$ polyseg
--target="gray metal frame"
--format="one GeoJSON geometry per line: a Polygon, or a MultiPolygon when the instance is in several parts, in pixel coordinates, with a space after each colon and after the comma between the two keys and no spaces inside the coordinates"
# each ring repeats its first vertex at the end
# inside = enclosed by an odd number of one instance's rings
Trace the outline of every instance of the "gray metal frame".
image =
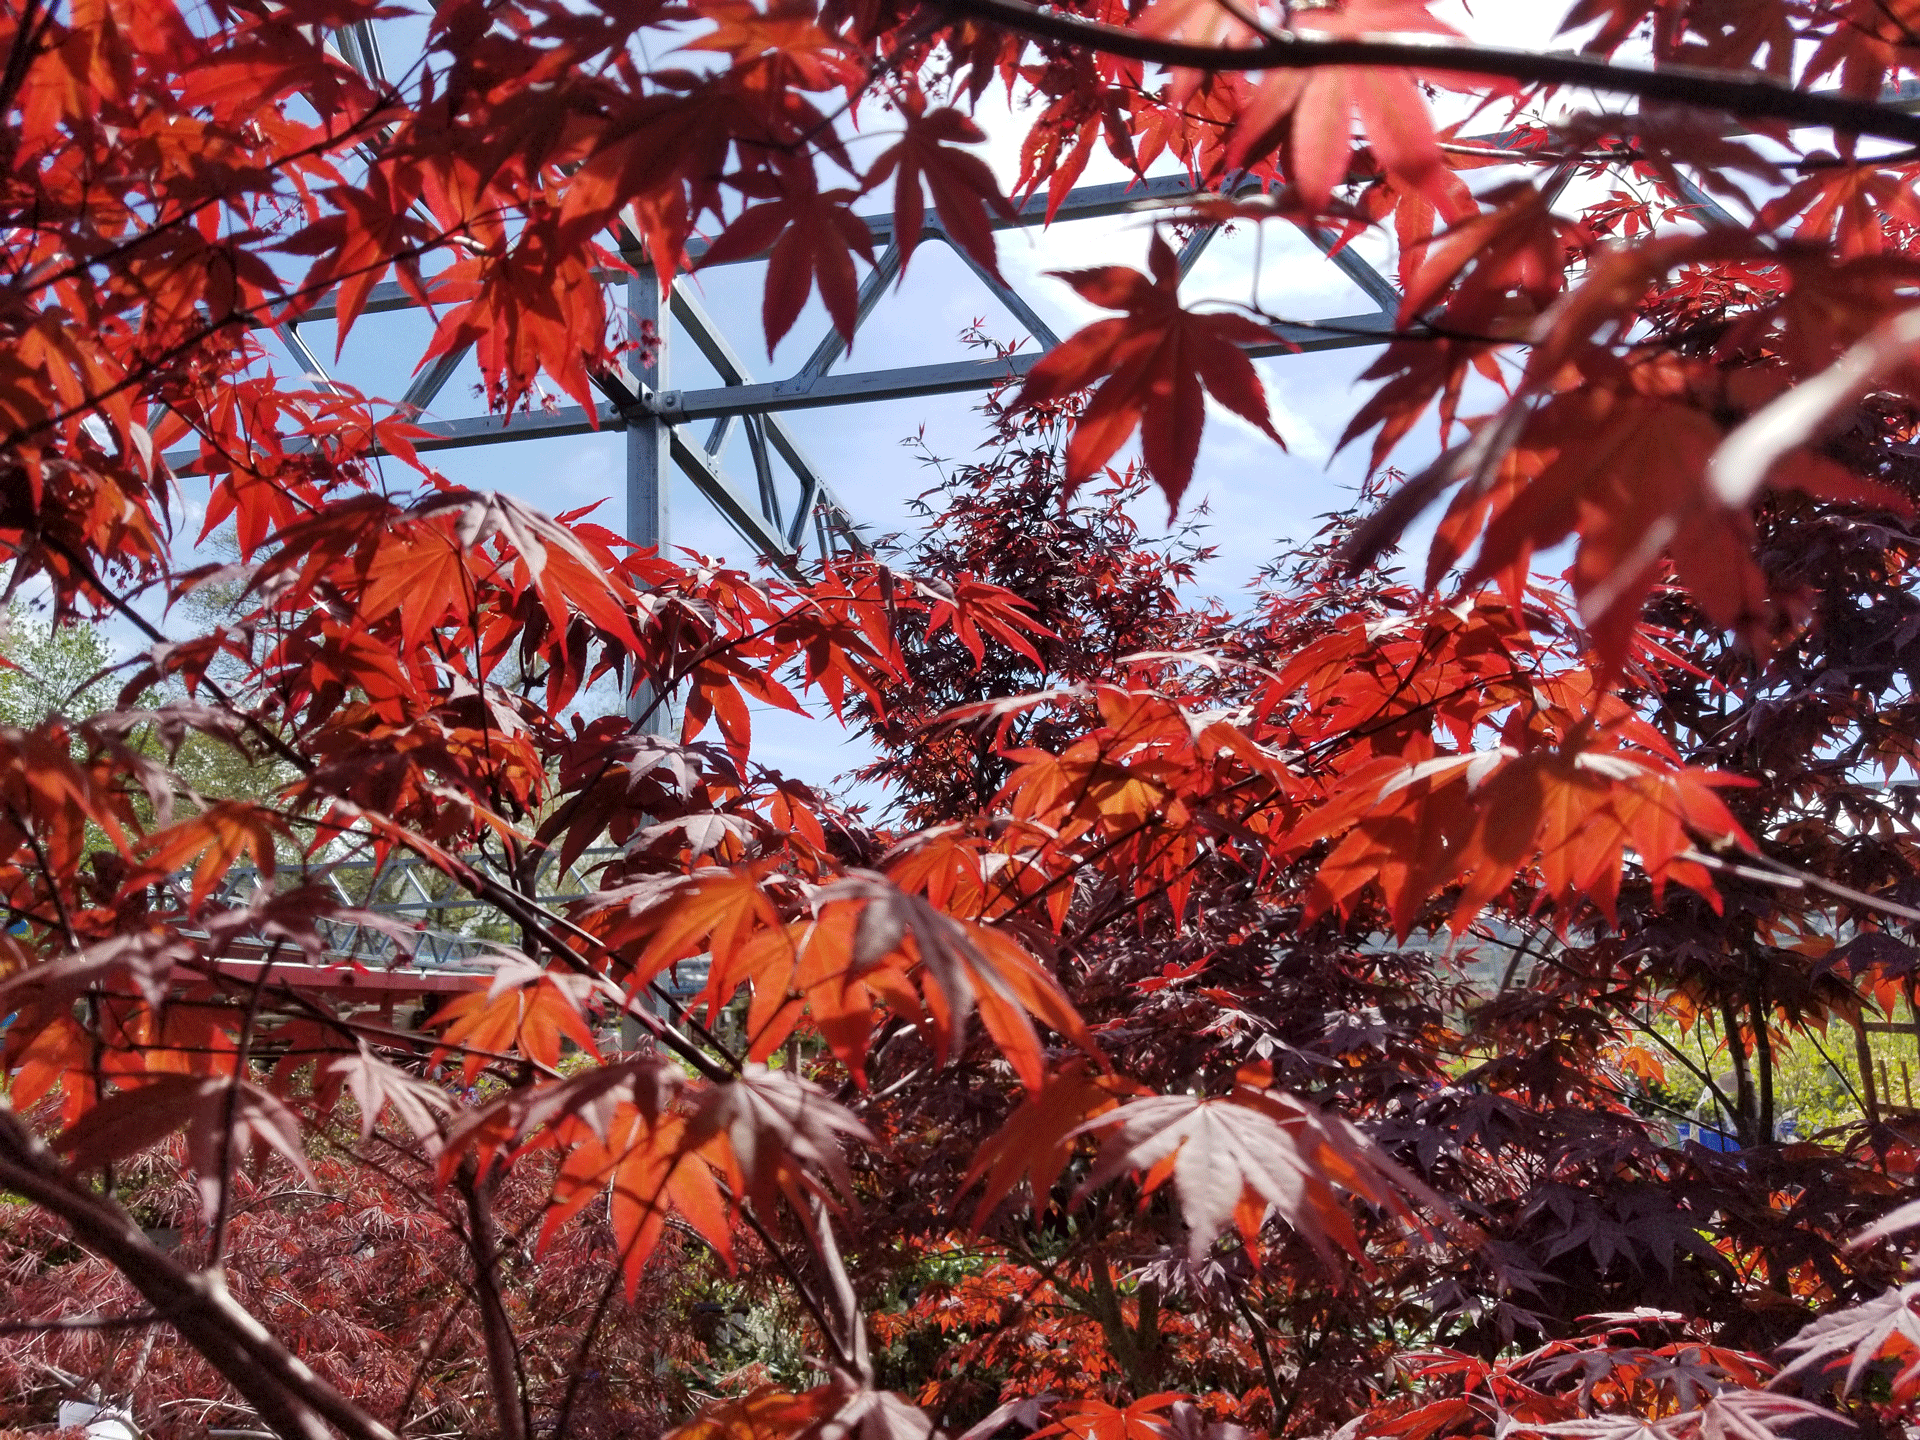
{"type": "MultiPolygon", "coordinates": [[[[605,274],[608,285],[624,284],[629,336],[637,342],[648,327],[656,339],[651,361],[637,373],[625,367],[597,377],[600,403],[421,423],[420,451],[449,450],[620,429],[626,433],[626,535],[633,543],[666,549],[671,541],[669,466],[676,466],[761,556],[791,574],[799,575],[810,532],[818,555],[865,548],[858,527],[780,416],[788,410],[986,390],[1020,377],[1060,341],[1026,298],[956,244],[936,215],[928,215],[920,240],[944,243],[1027,330],[1038,348],[1000,358],[839,374],[833,368],[849,352],[851,339],[829,329],[792,377],[759,383],[681,277],[664,296],[656,274],[631,242],[624,255],[632,274],[605,274]],[[722,384],[697,390],[671,389],[668,357],[681,331],[719,373],[722,384]],[[752,487],[743,489],[720,467],[719,458],[736,422],[743,426],[755,472],[752,487]],[[776,455],[799,483],[792,513],[785,515],[772,464],[776,455]],[[704,440],[693,436],[690,425],[712,421],[704,440]]],[[[1312,324],[1276,324],[1272,343],[1247,348],[1256,356],[1381,344],[1393,331],[1400,298],[1394,286],[1348,247],[1331,258],[1377,306],[1373,311],[1312,324]]],[[[1010,215],[992,217],[995,230],[1128,214],[1146,206],[1174,204],[1199,192],[1185,175],[1072,189],[1049,218],[1046,196],[1032,196],[1010,215]]],[[[863,216],[877,260],[858,291],[855,330],[863,326],[902,266],[902,252],[891,215],[863,216]]],[[[469,353],[462,346],[418,370],[400,405],[423,415],[469,353]]],[[[333,42],[345,61],[375,81],[384,80],[384,64],[372,26],[364,23],[334,33],[333,42]]],[[[274,327],[293,359],[325,389],[333,384],[294,321],[274,327]]],[[[416,302],[394,281],[375,286],[362,309],[367,316],[414,308],[416,302]]],[[[1216,226],[1198,228],[1180,255],[1183,275],[1218,231],[1216,226]]],[[[303,322],[336,318],[336,301],[329,295],[304,314],[303,322]]],[[[190,471],[198,456],[184,449],[165,456],[177,472],[190,471]]],[[[1333,249],[1330,235],[1308,231],[1324,251],[1333,249]]],[[[695,239],[688,252],[697,263],[707,244],[695,239]]]]}
{"type": "MultiPolygon", "coordinates": [[[[443,872],[415,856],[395,853],[384,860],[333,861],[305,873],[302,878],[325,889],[350,908],[405,922],[413,931],[402,945],[385,929],[349,920],[319,920],[315,926],[328,948],[325,965],[416,974],[423,977],[484,973],[509,953],[512,937],[484,933],[502,927],[500,913],[449,882],[443,872]]],[[[550,854],[542,858],[534,884],[535,898],[542,906],[560,906],[595,892],[595,869],[623,852],[613,846],[588,847],[564,874],[550,854]]],[[[685,1001],[705,986],[710,957],[699,956],[677,962],[657,983],[676,999],[685,1001]]],[[[251,866],[238,866],[226,873],[214,901],[233,907],[247,906],[257,885],[273,883],[251,866]]],[[[463,857],[465,862],[507,884],[516,883],[493,856],[477,853],[463,857]]],[[[186,909],[187,876],[183,873],[165,882],[181,909],[186,909]]],[[[308,967],[291,957],[283,973],[299,978],[308,967]]]]}
{"type": "MultiPolygon", "coordinates": [[[[627,306],[636,337],[644,321],[659,337],[656,363],[642,375],[624,371],[600,377],[603,400],[590,416],[585,407],[425,424],[421,449],[449,449],[614,428],[627,433],[628,537],[637,543],[665,545],[670,536],[665,467],[674,464],[760,554],[790,572],[798,570],[812,529],[817,554],[861,546],[859,529],[780,415],[786,411],[985,390],[1023,376],[1059,339],[1025,296],[981,266],[930,215],[921,239],[949,245],[982,284],[1028,331],[1038,348],[999,358],[837,373],[849,347],[836,330],[827,331],[794,375],[759,382],[684,278],[676,280],[663,307],[655,274],[630,252],[636,273],[627,282],[627,306]],[[720,385],[686,390],[671,388],[668,354],[684,336],[722,377],[720,385]],[[751,487],[739,485],[719,467],[718,458],[736,422],[743,423],[756,471],[751,487]],[[776,454],[799,483],[794,512],[784,515],[771,467],[776,454]],[[712,422],[702,438],[689,429],[698,422],[712,422]]],[[[1272,343],[1248,348],[1256,356],[1381,344],[1393,333],[1399,299],[1397,289],[1352,249],[1340,249],[1333,261],[1377,304],[1375,310],[1316,323],[1275,325],[1272,343]]],[[[1185,176],[1082,187],[1065,196],[1053,219],[1063,222],[1126,214],[1145,206],[1173,204],[1200,192],[1185,176]]],[[[864,217],[877,259],[857,294],[856,334],[900,271],[900,251],[890,215],[864,217]]],[[[995,229],[1024,228],[1047,223],[1045,196],[1035,196],[1008,218],[995,217],[995,229]]],[[[1219,230],[1203,226],[1182,250],[1183,272],[1219,230]]],[[[410,303],[396,284],[392,297],[376,294],[368,309],[410,303]]],[[[422,388],[410,401],[424,405],[437,387],[422,388]]],[[[706,248],[698,240],[688,248],[696,263],[706,248]]],[[[1331,248],[1331,236],[1314,234],[1323,249],[1331,248]]]]}
{"type": "MultiPolygon", "coordinates": [[[[624,253],[632,273],[608,271],[602,278],[611,287],[623,286],[629,336],[637,342],[648,327],[656,340],[648,363],[638,370],[623,366],[595,378],[603,399],[595,405],[421,422],[423,451],[452,450],[614,430],[626,432],[626,536],[637,544],[667,548],[671,540],[670,467],[676,467],[761,555],[790,574],[799,574],[810,542],[819,556],[864,548],[858,528],[782,416],[787,411],[986,390],[1021,377],[1060,340],[1023,294],[981,265],[930,214],[920,240],[947,244],[981,283],[1026,329],[1037,347],[1000,358],[851,372],[835,371],[851,347],[829,329],[793,376],[758,381],[683,277],[665,291],[637,248],[624,253]],[[695,346],[721,377],[717,386],[682,391],[671,387],[669,355],[681,339],[695,346]],[[738,485],[718,461],[736,423],[743,428],[754,468],[751,486],[738,485]],[[776,457],[799,483],[791,514],[785,511],[773,468],[776,457]],[[704,438],[691,427],[707,422],[704,438]]],[[[498,943],[474,931],[477,904],[465,893],[435,896],[417,859],[395,856],[382,865],[350,861],[325,868],[323,879],[341,898],[377,912],[409,916],[420,926],[411,961],[427,971],[461,972],[484,966],[498,943]]],[[[1394,283],[1327,231],[1301,228],[1376,308],[1319,322],[1273,324],[1271,341],[1245,347],[1254,356],[1303,353],[1382,344],[1394,337],[1402,296],[1394,283]]],[[[1074,188],[1049,217],[1046,197],[1035,196],[992,225],[1000,230],[1115,216],[1177,204],[1202,192],[1185,176],[1074,188]]],[[[901,269],[902,255],[891,215],[863,216],[877,259],[858,290],[855,330],[865,325],[901,269]]],[[[338,957],[379,968],[400,963],[400,949],[379,930],[347,924],[328,926],[328,939],[338,957]]],[[[400,403],[423,415],[468,355],[463,347],[419,370],[400,403]]],[[[374,79],[384,73],[372,27],[361,24],[334,37],[344,59],[374,79]]],[[[583,855],[571,874],[543,874],[542,902],[563,902],[591,888],[580,865],[615,852],[595,850],[583,855]]],[[[292,358],[325,389],[334,384],[294,322],[274,327],[292,358]]],[[[394,281],[375,285],[362,310],[369,317],[414,308],[416,302],[394,281]]],[[[1684,197],[1709,225],[1732,223],[1725,209],[1682,176],[1684,197]]],[[[1221,227],[1197,226],[1178,254],[1184,276],[1221,227]]],[[[668,730],[671,710],[642,693],[631,702],[650,730],[668,730]]],[[[684,998],[705,983],[704,958],[675,971],[670,988],[684,998]]],[[[256,877],[242,868],[229,877],[229,901],[241,903],[256,877]]],[[[328,295],[304,314],[302,323],[336,318],[336,298],[328,295]]],[[[182,450],[165,457],[178,472],[191,470],[198,453],[182,450]]],[[[1920,93],[1920,82],[1910,82],[1897,97],[1904,104],[1920,93]]],[[[1570,162],[1555,175],[1554,194],[1576,169],[1570,162]]],[[[688,249],[696,262],[707,247],[697,240],[688,249]]]]}
{"type": "MultiPolygon", "coordinates": [[[[851,372],[835,371],[849,345],[830,328],[794,375],[760,382],[683,277],[675,281],[664,305],[657,276],[636,251],[627,252],[634,273],[607,272],[608,285],[622,285],[630,335],[637,343],[645,326],[657,337],[651,364],[637,372],[624,366],[596,377],[602,398],[591,410],[579,405],[421,423],[420,451],[452,450],[613,430],[626,432],[626,534],[634,543],[665,548],[671,543],[670,467],[676,467],[758,553],[790,574],[798,574],[809,547],[819,556],[864,549],[860,530],[781,415],[787,411],[986,390],[1021,377],[1060,340],[1022,293],[976,262],[930,214],[921,238],[951,247],[981,283],[1027,330],[1037,348],[998,358],[851,372]],[[682,339],[696,347],[722,379],[719,385],[687,390],[671,388],[669,355],[682,339]],[[736,424],[743,426],[755,472],[749,485],[738,484],[720,465],[719,457],[736,424]],[[773,470],[777,457],[799,487],[788,514],[773,470]],[[693,434],[699,422],[710,422],[704,436],[693,434]]],[[[1278,355],[1382,344],[1393,335],[1400,296],[1395,286],[1349,247],[1332,254],[1333,262],[1377,305],[1370,311],[1317,322],[1274,324],[1271,343],[1247,347],[1252,355],[1278,355]]],[[[1058,206],[1054,222],[1094,219],[1177,203],[1201,191],[1184,176],[1075,188],[1058,206]]],[[[900,272],[901,254],[890,215],[863,216],[878,258],[857,293],[856,334],[900,272]]],[[[426,411],[467,355],[464,349],[446,353],[418,373],[401,403],[418,414],[426,411]]],[[[332,382],[293,322],[275,330],[297,362],[323,386],[332,382]]],[[[416,302],[394,281],[374,287],[363,313],[375,315],[413,308],[416,302]]],[[[996,230],[1048,224],[1046,197],[1033,196],[1010,217],[994,217],[996,230]]],[[[1219,231],[1219,226],[1198,228],[1180,253],[1183,274],[1219,231]]],[[[331,295],[310,309],[300,323],[333,319],[337,312],[331,295]]],[[[179,469],[189,469],[197,457],[185,450],[166,457],[179,469]]],[[[1333,248],[1330,234],[1307,232],[1324,251],[1333,248]]],[[[688,249],[697,263],[706,246],[697,240],[688,249]]]]}

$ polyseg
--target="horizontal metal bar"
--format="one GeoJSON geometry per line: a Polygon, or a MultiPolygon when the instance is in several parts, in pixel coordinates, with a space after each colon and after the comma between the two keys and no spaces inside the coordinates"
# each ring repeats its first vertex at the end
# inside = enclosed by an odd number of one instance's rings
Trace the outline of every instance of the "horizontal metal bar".
{"type": "MultiPolygon", "coordinates": [[[[880,371],[793,377],[783,381],[661,393],[656,399],[659,414],[677,423],[733,415],[823,407],[978,390],[1024,376],[1041,357],[1036,351],[993,360],[961,361],[880,371]]],[[[1245,348],[1250,355],[1266,356],[1378,345],[1393,337],[1392,318],[1376,312],[1310,324],[1290,323],[1273,326],[1274,342],[1245,348]]]]}
{"type": "MultiPolygon", "coordinates": [[[[1187,176],[1177,175],[1138,181],[1079,187],[1064,197],[1054,223],[1106,217],[1129,212],[1149,202],[1167,202],[1200,190],[1187,176]]],[[[397,281],[381,281],[370,290],[362,309],[363,315],[417,308],[417,303],[397,281]]],[[[993,229],[1026,228],[1045,223],[1047,197],[1037,194],[1020,207],[1012,218],[990,215],[993,229]]],[[[894,240],[894,222],[891,213],[862,215],[874,245],[883,248],[894,240]]],[[[337,292],[329,292],[297,316],[302,323],[337,318],[337,292]]],[[[605,283],[623,283],[629,276],[623,271],[603,267],[596,276],[605,283]]],[[[688,245],[689,259],[697,260],[703,256],[710,242],[696,237],[688,245]]],[[[930,225],[925,236],[945,236],[930,225]]]]}
{"type": "MultiPolygon", "coordinates": [[[[229,983],[254,985],[265,968],[271,982],[288,986],[298,992],[397,993],[401,994],[458,993],[478,988],[492,971],[488,969],[457,970],[398,967],[391,969],[358,969],[346,962],[334,965],[238,960],[224,958],[207,962],[207,966],[229,983]]],[[[171,983],[185,987],[202,986],[210,983],[209,977],[198,968],[176,967],[170,975],[171,983]]]]}
{"type": "MultiPolygon", "coordinates": [[[[982,390],[1024,375],[1041,357],[1035,351],[996,360],[965,361],[884,371],[797,378],[776,382],[663,393],[653,399],[657,414],[675,424],[730,415],[759,414],[982,390]]],[[[418,424],[424,435],[414,441],[417,451],[434,451],[591,433],[597,429],[623,430],[627,422],[615,406],[603,401],[592,416],[581,406],[418,424]]],[[[1245,348],[1248,355],[1262,357],[1379,345],[1394,337],[1392,318],[1376,312],[1309,323],[1288,322],[1273,326],[1274,342],[1245,348]]],[[[780,426],[768,437],[791,465],[799,457],[791,435],[780,426]]],[[[193,473],[199,453],[181,450],[164,456],[176,474],[193,473]]],[[[720,472],[697,460],[687,473],[699,485],[720,472]]],[[[790,548],[784,541],[768,554],[788,554],[790,548]]],[[[684,445],[705,455],[697,443],[686,437],[684,445]]],[[[683,440],[677,436],[676,458],[683,440]]]]}
{"type": "MultiPolygon", "coordinates": [[[[373,871],[387,876],[429,872],[436,874],[445,874],[439,865],[412,855],[392,855],[382,860],[334,860],[322,862],[302,874],[304,879],[329,879],[341,875],[363,875],[373,871]]],[[[481,871],[493,870],[508,878],[513,878],[508,869],[484,854],[475,853],[461,856],[462,863],[473,869],[481,871]]],[[[258,881],[261,877],[259,870],[250,864],[230,868],[225,874],[235,883],[258,881]]],[[[585,847],[573,865],[592,857],[624,854],[622,847],[611,845],[585,847]]],[[[545,869],[552,862],[550,856],[543,857],[539,869],[545,869]]],[[[186,871],[176,873],[175,879],[185,877],[186,871]]]]}
{"type": "MultiPolygon", "coordinates": [[[[170,974],[170,983],[185,988],[205,987],[214,981],[208,970],[231,985],[255,985],[264,969],[271,983],[283,984],[300,993],[383,993],[394,996],[459,993],[476,989],[497,972],[497,966],[480,962],[462,968],[452,965],[426,967],[399,965],[389,968],[358,967],[345,956],[337,965],[237,959],[224,957],[198,967],[176,966],[170,974]]],[[[704,961],[681,961],[672,975],[657,982],[678,1000],[689,999],[705,986],[710,966],[704,961]]]]}
{"type": "MultiPolygon", "coordinates": [[[[383,281],[372,287],[359,314],[373,314],[420,308],[417,301],[396,281],[383,281]]],[[[315,301],[313,305],[297,314],[298,323],[335,319],[338,314],[338,290],[329,290],[315,301]]],[[[429,281],[427,287],[431,294],[433,284],[429,281]]]]}
{"type": "MultiPolygon", "coordinates": [[[[436,900],[392,901],[370,901],[359,903],[358,908],[373,914],[422,914],[451,910],[486,910],[489,905],[463,892],[458,895],[436,900]]],[[[593,892],[583,889],[579,891],[542,895],[535,897],[540,905],[558,904],[580,899],[593,892]]],[[[350,918],[328,919],[323,922],[339,926],[355,926],[360,923],[350,918]]],[[[453,936],[448,938],[465,940],[472,937],[453,936]]]]}
{"type": "Polygon", "coordinates": [[[727,415],[814,408],[978,390],[1024,375],[1040,357],[1036,351],[990,361],[963,361],[879,371],[794,377],[783,381],[661,393],[655,400],[660,414],[678,423],[727,415]]]}
{"type": "Polygon", "coordinates": [[[624,429],[624,420],[611,402],[602,402],[591,414],[580,405],[564,406],[548,411],[517,412],[509,416],[485,415],[447,421],[416,424],[427,435],[414,441],[416,449],[424,451],[462,448],[506,442],[587,434],[602,429],[624,429]]]}
{"type": "MultiPolygon", "coordinates": [[[[1120,215],[1158,203],[1166,203],[1203,191],[1184,173],[1134,181],[1076,187],[1063,198],[1052,223],[1062,223],[1120,215]]],[[[1009,216],[990,213],[988,221],[994,230],[1032,227],[1047,224],[1048,196],[1038,194],[1031,196],[1009,216]]],[[[890,246],[895,238],[895,224],[891,212],[858,216],[866,225],[873,246],[890,246]]],[[[698,262],[712,242],[696,237],[688,242],[687,255],[698,262]]],[[[935,225],[924,228],[922,238],[948,238],[935,225]]],[[[758,257],[748,256],[722,264],[746,263],[758,257]]]]}
{"type": "MultiPolygon", "coordinates": [[[[580,406],[564,406],[551,411],[517,412],[509,416],[485,415],[438,422],[414,422],[421,434],[414,439],[415,449],[422,451],[461,449],[493,444],[592,433],[597,429],[624,428],[624,422],[613,405],[602,403],[593,416],[580,406]]],[[[199,473],[200,451],[183,448],[164,453],[163,459],[176,476],[199,473]]]]}
{"type": "Polygon", "coordinates": [[[1388,343],[1401,333],[1393,315],[1386,313],[1372,313],[1331,318],[1315,322],[1284,322],[1270,326],[1276,338],[1270,343],[1242,347],[1249,355],[1257,358],[1375,346],[1388,343]]]}

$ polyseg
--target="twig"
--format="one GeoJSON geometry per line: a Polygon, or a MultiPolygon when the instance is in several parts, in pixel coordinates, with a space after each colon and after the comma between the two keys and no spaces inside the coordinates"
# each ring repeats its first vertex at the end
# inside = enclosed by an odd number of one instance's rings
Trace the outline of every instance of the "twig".
{"type": "Polygon", "coordinates": [[[209,1240],[206,1265],[210,1271],[221,1270],[232,1209],[231,1201],[234,1154],[234,1131],[240,1094],[250,1060],[251,1048],[266,983],[284,943],[276,939],[262,964],[253,984],[238,1040],[233,1073],[227,1091],[220,1147],[220,1174],[218,1200],[209,1240]]]}
{"type": "Polygon", "coordinates": [[[856,1378],[863,1384],[872,1385],[873,1377],[864,1324],[855,1292],[841,1256],[824,1200],[817,1193],[810,1196],[811,1224],[815,1252],[826,1270],[840,1309],[843,1325],[842,1335],[846,1351],[851,1357],[856,1378]]]}
{"type": "Polygon", "coordinates": [[[754,1212],[750,1205],[742,1204],[739,1212],[742,1219],[760,1240],[819,1329],[836,1362],[850,1373],[855,1372],[853,1361],[843,1347],[836,1329],[828,1320],[824,1311],[794,1264],[754,1212]]]}
{"type": "Polygon", "coordinates": [[[1690,849],[1681,853],[1680,857],[1719,872],[1785,888],[1807,888],[1911,923],[1920,924],[1920,910],[1872,895],[1810,872],[1799,870],[1769,856],[1757,855],[1752,858],[1765,868],[1733,862],[1697,849],[1690,849]]]}
{"type": "Polygon", "coordinates": [[[529,1440],[530,1426],[523,1368],[518,1345],[498,1284],[499,1255],[488,1192],[488,1177],[479,1173],[470,1155],[459,1166],[456,1183],[466,1202],[469,1219],[466,1234],[485,1345],[489,1388],[501,1440],[529,1440]]]}
{"type": "Polygon", "coordinates": [[[1247,1321],[1253,1345],[1259,1360],[1268,1391],[1270,1407],[1277,1417],[1280,1409],[1279,1382],[1266,1341],[1264,1322],[1257,1318],[1238,1287],[1233,1290],[1233,1302],[1247,1321]]]}

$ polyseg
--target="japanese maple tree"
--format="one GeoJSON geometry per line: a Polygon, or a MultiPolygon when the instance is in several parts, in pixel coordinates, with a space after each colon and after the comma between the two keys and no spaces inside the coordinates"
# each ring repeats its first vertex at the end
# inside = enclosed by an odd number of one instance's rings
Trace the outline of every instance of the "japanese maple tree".
{"type": "Polygon", "coordinates": [[[689,1440],[1027,1431],[1099,1440],[1277,1434],[1761,1437],[1832,1419],[1903,1425],[1920,1396],[1914,1289],[1906,1277],[1914,1112],[1869,1091],[1856,1125],[1783,1137],[1777,1064],[1851,1029],[1870,1085],[1869,1018],[1914,1005],[1914,415],[1916,118],[1897,99],[1920,66],[1920,15],[1902,0],[1580,0],[1551,54],[1500,48],[1413,1],[446,0],[401,76],[364,64],[367,28],[407,13],[363,0],[13,0],[0,15],[0,523],[9,598],[42,595],[56,627],[113,621],[141,637],[113,708],[0,728],[0,1186],[80,1249],[8,1281],[30,1303],[140,1307],[21,1315],[1,1338],[148,1329],[226,1408],[289,1438],[421,1431],[420,1397],[505,1440],[676,1422],[689,1440]],[[414,409],[280,371],[261,332],[325,314],[345,337],[389,284],[434,319],[426,363],[472,350],[495,412],[592,395],[650,342],[608,308],[607,280],[764,255],[770,346],[815,296],[850,336],[876,207],[891,203],[905,263],[929,216],[984,270],[1015,203],[1059,207],[1098,149],[1135,176],[1183,171],[1197,192],[1147,236],[1141,261],[1061,277],[1107,316],[1050,350],[998,404],[995,457],[950,482],[912,564],[844,556],[795,579],[639,549],[595,520],[457,486],[433,468],[414,409]],[[1212,400],[1284,443],[1249,357],[1282,317],[1185,293],[1173,231],[1224,221],[1303,228],[1331,247],[1390,234],[1402,301],[1344,435],[1380,478],[1241,607],[1185,604],[1183,553],[1138,542],[1113,506],[1147,486],[1181,504],[1212,400]],[[309,984],[348,926],[409,933],[330,882],[341,865],[418,863],[484,914],[495,965],[413,1028],[309,984]],[[802,1318],[805,1365],[614,1404],[593,1387],[650,1334],[661,1271],[734,1273],[802,1318]],[[750,704],[822,710],[874,734],[900,805],[868,817],[755,760],[750,704]],[[406,1224],[360,1292],[325,1265],[348,1196],[406,1224]],[[986,95],[1009,94],[1027,125],[1010,195],[977,150],[986,95]],[[1680,1144],[1665,1118],[1688,1071],[1740,1149],[1680,1144]],[[282,1303],[285,1273],[334,1280],[332,1337],[282,1303]],[[1412,521],[1438,515],[1417,582],[1385,567],[1412,521]],[[540,878],[593,852],[593,889],[556,902],[540,878]],[[162,1165],[177,1247],[140,1224],[162,1165]],[[332,1208],[305,1232],[271,1219],[302,1195],[332,1208]],[[357,1326],[378,1364],[320,1363],[357,1326]],[[183,765],[186,742],[230,749],[238,769],[183,765]],[[600,1286],[584,1314],[542,1281],[600,1286]],[[663,981],[704,963],[690,1000],[663,981]]]}

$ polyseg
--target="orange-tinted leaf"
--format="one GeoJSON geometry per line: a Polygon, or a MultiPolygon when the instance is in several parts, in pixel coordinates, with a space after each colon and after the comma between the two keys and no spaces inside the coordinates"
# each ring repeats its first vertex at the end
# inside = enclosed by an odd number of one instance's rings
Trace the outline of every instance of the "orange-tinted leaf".
{"type": "Polygon", "coordinates": [[[999,1132],[982,1147],[963,1180],[962,1191],[984,1180],[984,1187],[971,1222],[977,1231],[1024,1176],[1029,1182],[1035,1212],[1044,1209],[1052,1186],[1071,1153],[1074,1139],[1088,1120],[1114,1108],[1120,1083],[1111,1078],[1091,1075],[1084,1061],[1075,1060],[1047,1079],[1037,1091],[1029,1091],[999,1132]]]}

